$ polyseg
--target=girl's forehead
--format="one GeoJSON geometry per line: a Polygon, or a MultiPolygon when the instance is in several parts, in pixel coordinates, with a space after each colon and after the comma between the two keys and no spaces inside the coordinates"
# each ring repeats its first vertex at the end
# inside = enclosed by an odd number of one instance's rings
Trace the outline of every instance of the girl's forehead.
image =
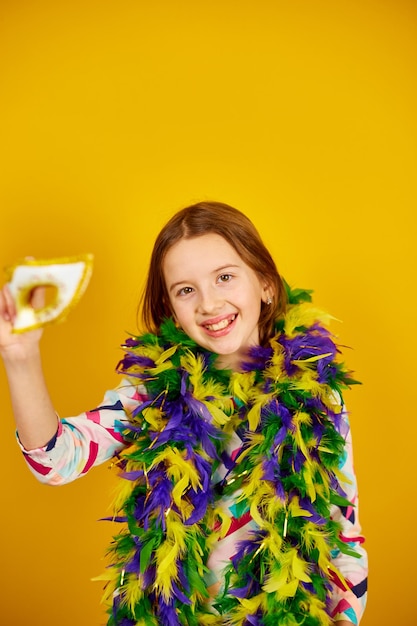
{"type": "Polygon", "coordinates": [[[197,237],[187,238],[182,238],[171,247],[167,252],[165,256],[165,260],[169,259],[193,256],[197,261],[203,257],[208,260],[214,259],[220,254],[224,256],[229,256],[234,259],[241,259],[238,253],[235,249],[225,238],[218,234],[214,233],[208,233],[197,237]]]}
{"type": "Polygon", "coordinates": [[[175,243],[166,253],[163,265],[163,271],[166,276],[174,274],[177,280],[179,275],[189,276],[198,273],[214,272],[219,269],[231,266],[244,266],[245,264],[234,247],[227,242],[222,236],[214,233],[209,233],[195,238],[184,238],[175,243]]]}

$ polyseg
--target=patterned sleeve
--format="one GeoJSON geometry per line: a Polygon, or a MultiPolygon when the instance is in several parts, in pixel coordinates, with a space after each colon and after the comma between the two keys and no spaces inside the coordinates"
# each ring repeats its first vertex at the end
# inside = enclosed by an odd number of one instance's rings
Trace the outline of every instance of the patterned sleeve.
{"type": "Polygon", "coordinates": [[[21,448],[25,459],[31,471],[39,481],[51,485],[62,485],[85,475],[90,468],[108,460],[120,451],[125,444],[115,424],[126,419],[126,415],[146,399],[145,390],[134,386],[125,380],[114,390],[106,392],[104,399],[99,406],[76,417],[72,417],[59,420],[56,434],[45,446],[31,450],[27,450],[18,442],[21,448]]]}
{"type": "Polygon", "coordinates": [[[357,554],[357,558],[341,553],[338,549],[332,552],[332,562],[344,577],[348,585],[349,589],[339,580],[335,578],[332,583],[333,587],[332,617],[335,622],[345,620],[355,625],[359,624],[365,608],[367,595],[367,576],[368,570],[367,555],[363,546],[364,538],[361,533],[361,528],[358,516],[358,502],[357,483],[353,465],[352,440],[348,418],[345,412],[346,436],[345,454],[340,469],[346,481],[341,484],[351,505],[344,508],[334,507],[332,514],[333,519],[340,522],[342,526],[341,539],[357,554]]]}

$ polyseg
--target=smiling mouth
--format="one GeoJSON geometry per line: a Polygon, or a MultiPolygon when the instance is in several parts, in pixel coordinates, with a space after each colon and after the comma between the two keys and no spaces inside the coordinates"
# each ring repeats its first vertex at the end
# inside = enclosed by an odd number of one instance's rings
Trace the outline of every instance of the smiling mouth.
{"type": "Polygon", "coordinates": [[[204,325],[205,328],[210,331],[218,331],[222,330],[226,328],[231,324],[233,323],[237,316],[235,313],[234,315],[233,315],[218,322],[214,324],[208,324],[204,325]]]}

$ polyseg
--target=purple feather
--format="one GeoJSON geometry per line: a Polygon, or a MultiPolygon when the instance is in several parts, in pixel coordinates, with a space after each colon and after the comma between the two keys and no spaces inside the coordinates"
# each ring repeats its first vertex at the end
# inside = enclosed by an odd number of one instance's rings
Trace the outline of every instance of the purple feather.
{"type": "Polygon", "coordinates": [[[188,493],[189,498],[194,507],[192,514],[190,516],[184,523],[188,526],[198,522],[203,518],[207,510],[208,505],[210,500],[211,493],[206,491],[202,491],[194,492],[194,490],[190,490],[188,493]]]}
{"type": "Polygon", "coordinates": [[[126,572],[128,573],[132,573],[138,575],[140,572],[140,550],[136,550],[133,557],[132,556],[131,560],[126,563],[125,568],[126,572]]]}
{"type": "Polygon", "coordinates": [[[251,582],[250,579],[245,587],[235,588],[233,588],[229,590],[229,594],[232,596],[240,598],[248,598],[249,596],[249,591],[251,586],[251,582]]]}
{"type": "Polygon", "coordinates": [[[143,477],[144,473],[143,470],[135,470],[137,471],[124,472],[120,474],[121,477],[127,480],[134,481],[138,480],[139,478],[143,477]]]}
{"type": "Polygon", "coordinates": [[[264,533],[261,531],[248,531],[249,538],[238,542],[236,547],[237,549],[235,553],[231,558],[231,561],[236,571],[241,560],[246,556],[254,552],[258,549],[264,538],[264,533]]]}
{"type": "Polygon", "coordinates": [[[278,414],[280,417],[284,426],[288,429],[287,430],[293,431],[294,427],[292,421],[293,416],[292,415],[291,411],[285,406],[283,404],[279,404],[278,410],[278,414]]]}
{"type": "Polygon", "coordinates": [[[273,355],[273,351],[271,347],[253,346],[249,351],[249,357],[248,361],[243,362],[241,366],[242,371],[246,372],[253,371],[253,369],[257,369],[261,370],[265,369],[266,365],[273,355]]]}
{"type": "Polygon", "coordinates": [[[182,561],[178,561],[177,563],[178,569],[178,578],[180,583],[182,587],[186,592],[190,592],[190,585],[184,570],[184,566],[182,561]]]}
{"type": "Polygon", "coordinates": [[[162,626],[181,626],[173,601],[168,604],[164,601],[162,597],[158,597],[158,616],[159,620],[158,623],[162,626]]]}
{"type": "Polygon", "coordinates": [[[109,521],[119,523],[126,523],[128,520],[129,519],[125,516],[109,516],[111,517],[106,517],[100,518],[99,522],[100,521],[109,521]]]}
{"type": "Polygon", "coordinates": [[[149,518],[154,515],[161,525],[164,521],[165,513],[171,506],[172,502],[171,491],[172,493],[172,484],[170,480],[166,478],[163,478],[157,482],[149,492],[147,501],[142,514],[147,518],[149,518]]]}
{"type": "Polygon", "coordinates": [[[305,457],[301,450],[297,449],[297,451],[293,459],[293,463],[294,471],[299,474],[305,461],[305,457]]]}
{"type": "Polygon", "coordinates": [[[202,490],[207,491],[210,489],[212,473],[212,467],[210,463],[205,459],[201,455],[195,454],[192,458],[194,462],[196,469],[200,476],[202,483],[202,490]]]}
{"type": "Polygon", "coordinates": [[[312,515],[308,519],[309,522],[312,522],[320,526],[327,524],[327,520],[318,514],[316,510],[312,504],[311,501],[306,498],[300,498],[300,504],[301,508],[307,510],[312,515]]]}
{"type": "Polygon", "coordinates": [[[192,604],[191,600],[182,592],[176,584],[174,581],[172,584],[172,588],[174,593],[174,597],[178,599],[181,603],[185,604],[190,605],[192,604]]]}
{"type": "Polygon", "coordinates": [[[273,444],[275,448],[283,443],[287,435],[287,428],[283,425],[279,430],[275,436],[273,444]]]}
{"type": "MultiPolygon", "coordinates": [[[[330,353],[330,355],[319,360],[318,363],[322,362],[320,368],[324,376],[324,369],[335,357],[337,350],[327,331],[317,325],[304,334],[298,335],[290,339],[284,335],[280,335],[279,342],[283,347],[285,351],[284,364],[288,375],[291,376],[297,373],[299,367],[293,362],[298,360],[300,361],[325,354],[330,353]]],[[[311,367],[317,367],[317,363],[313,363],[311,367]]]]}

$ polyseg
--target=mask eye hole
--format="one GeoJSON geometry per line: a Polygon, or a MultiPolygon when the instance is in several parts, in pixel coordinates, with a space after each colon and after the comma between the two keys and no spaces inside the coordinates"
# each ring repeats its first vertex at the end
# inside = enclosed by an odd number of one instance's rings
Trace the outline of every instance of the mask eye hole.
{"type": "MultiPolygon", "coordinates": [[[[56,285],[48,284],[46,285],[42,285],[43,289],[44,296],[44,300],[43,304],[37,304],[36,301],[32,303],[32,307],[36,312],[51,307],[55,306],[58,299],[58,288],[56,285]]],[[[29,301],[31,301],[32,297],[33,290],[31,290],[29,294],[29,301]]]]}

